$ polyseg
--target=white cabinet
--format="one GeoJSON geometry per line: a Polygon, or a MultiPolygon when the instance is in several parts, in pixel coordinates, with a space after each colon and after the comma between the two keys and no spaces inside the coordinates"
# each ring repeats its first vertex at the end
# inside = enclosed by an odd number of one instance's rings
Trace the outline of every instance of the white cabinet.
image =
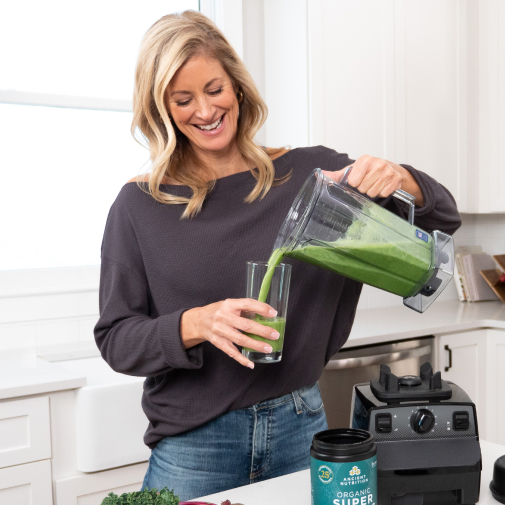
{"type": "Polygon", "coordinates": [[[443,379],[451,381],[462,387],[476,405],[478,418],[480,438],[497,443],[505,443],[505,434],[503,430],[505,423],[505,397],[502,386],[505,382],[505,331],[488,329],[478,330],[439,336],[437,345],[438,351],[438,366],[441,371],[443,379]]]}
{"type": "Polygon", "coordinates": [[[131,465],[116,469],[88,474],[75,475],[70,477],[57,480],[55,484],[56,502],[57,505],[100,505],[105,497],[112,491],[119,496],[123,493],[135,491],[140,491],[148,465],[147,462],[135,465],[131,465]]]}
{"type": "Polygon", "coordinates": [[[312,144],[322,144],[347,153],[352,157],[368,154],[411,165],[433,176],[450,190],[463,211],[466,205],[467,157],[467,90],[466,57],[467,29],[466,2],[459,0],[400,0],[347,2],[330,0],[309,1],[310,89],[312,144]]]}
{"type": "Polygon", "coordinates": [[[501,212],[505,211],[505,51],[505,2],[501,0],[479,0],[477,17],[478,21],[478,77],[479,83],[478,106],[479,142],[478,175],[472,170],[474,180],[478,181],[478,198],[475,205],[468,211],[475,212],[501,212]]]}
{"type": "Polygon", "coordinates": [[[491,330],[490,328],[487,332],[487,378],[486,376],[487,404],[486,412],[487,420],[487,440],[505,445],[505,394],[504,390],[505,380],[505,331],[491,330]]]}
{"type": "Polygon", "coordinates": [[[0,503],[8,505],[53,505],[52,492],[51,469],[51,465],[49,460],[26,464],[0,469],[0,503]]]}
{"type": "MultiPolygon", "coordinates": [[[[505,23],[505,2],[498,0],[395,0],[350,2],[341,0],[313,0],[302,6],[300,1],[293,3],[308,11],[308,54],[307,61],[309,80],[309,137],[311,145],[322,144],[355,157],[367,154],[409,164],[433,177],[448,188],[456,199],[460,211],[481,213],[505,211],[505,68],[505,23]]],[[[297,122],[282,129],[286,136],[299,127],[297,122]]],[[[287,91],[285,101],[301,103],[287,91]]],[[[297,69],[305,65],[303,54],[297,69]]],[[[281,118],[277,103],[274,111],[281,118]]]]}
{"type": "Polygon", "coordinates": [[[440,369],[445,380],[449,380],[461,386],[474,402],[478,408],[484,407],[485,399],[485,389],[482,387],[486,372],[486,340],[487,330],[478,330],[461,333],[448,335],[440,337],[439,342],[440,369]],[[479,377],[482,383],[479,386],[479,377]]]}
{"type": "Polygon", "coordinates": [[[52,497],[51,454],[50,420],[49,415],[49,399],[44,397],[0,402],[0,503],[12,505],[53,505],[52,497]]]}
{"type": "Polygon", "coordinates": [[[462,388],[476,405],[478,416],[480,437],[486,439],[486,426],[483,420],[486,416],[486,393],[485,389],[486,367],[486,341],[487,329],[462,333],[447,335],[439,337],[438,344],[439,368],[442,374],[442,378],[453,382],[462,388]]]}
{"type": "Polygon", "coordinates": [[[49,417],[49,399],[44,397],[20,400],[0,402],[0,468],[51,458],[50,422],[49,417]]]}

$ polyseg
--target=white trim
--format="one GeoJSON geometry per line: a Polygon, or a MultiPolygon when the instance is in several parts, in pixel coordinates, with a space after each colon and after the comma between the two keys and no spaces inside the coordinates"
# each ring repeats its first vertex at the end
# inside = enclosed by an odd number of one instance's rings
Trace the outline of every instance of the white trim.
{"type": "Polygon", "coordinates": [[[396,32],[395,27],[395,0],[386,0],[383,4],[383,10],[382,25],[384,28],[382,44],[383,44],[383,73],[382,77],[383,87],[383,156],[387,159],[398,159],[396,156],[396,104],[395,95],[396,91],[395,72],[395,36],[396,32]]]}
{"type": "Polygon", "coordinates": [[[309,10],[308,5],[308,0],[281,0],[274,2],[264,2],[265,36],[265,100],[269,109],[268,121],[266,133],[266,143],[270,146],[279,146],[304,147],[308,145],[310,140],[309,129],[309,114],[311,107],[309,100],[309,66],[308,53],[309,45],[308,38],[309,22],[307,18],[309,10]],[[279,23],[287,11],[289,14],[289,23],[279,23]]]}
{"type": "Polygon", "coordinates": [[[86,97],[54,94],[25,92],[10,90],[0,90],[0,103],[53,107],[79,109],[112,111],[121,112],[132,112],[132,100],[126,100],[92,97],[86,97]]]}
{"type": "Polygon", "coordinates": [[[56,268],[41,268],[17,270],[6,270],[0,271],[0,299],[24,297],[29,296],[38,296],[90,292],[97,291],[99,286],[100,265],[90,265],[88,266],[62,267],[56,268]]]}
{"type": "Polygon", "coordinates": [[[36,296],[77,293],[92,292],[97,292],[100,287],[96,284],[91,284],[87,285],[79,285],[64,287],[65,286],[54,287],[13,290],[0,291],[0,299],[5,298],[12,298],[36,296]]]}
{"type": "Polygon", "coordinates": [[[200,12],[210,18],[222,31],[241,59],[243,59],[243,48],[244,44],[243,37],[243,25],[242,0],[200,0],[200,12]]]}
{"type": "MultiPolygon", "coordinates": [[[[60,330],[68,336],[63,336],[63,340],[70,340],[75,341],[80,339],[80,324],[83,319],[89,320],[99,315],[99,298],[98,291],[90,291],[88,292],[71,292],[64,294],[59,294],[5,298],[0,299],[0,329],[5,325],[22,325],[29,323],[37,322],[37,333],[36,337],[39,344],[43,342],[45,344],[56,343],[52,336],[43,331],[43,340],[39,339],[40,334],[39,329],[44,323],[59,324],[70,323],[60,330]]],[[[27,339],[31,339],[33,336],[27,328],[17,330],[27,339]]],[[[7,334],[3,333],[3,338],[7,334]]],[[[59,336],[61,332],[57,331],[59,336]]]]}
{"type": "Polygon", "coordinates": [[[503,34],[505,26],[505,13],[502,3],[497,0],[481,0],[479,4],[479,43],[479,152],[478,175],[480,182],[478,186],[479,198],[478,213],[500,213],[505,211],[505,199],[503,195],[505,184],[503,177],[504,166],[503,159],[503,134],[505,127],[505,94],[503,90],[505,73],[505,66],[503,62],[505,55],[505,44],[503,34]]]}
{"type": "Polygon", "coordinates": [[[457,109],[457,180],[457,193],[455,196],[458,206],[460,212],[468,210],[468,180],[469,176],[468,169],[468,103],[469,99],[468,90],[468,60],[469,56],[468,45],[468,3],[466,0],[458,2],[456,7],[457,17],[457,63],[456,70],[457,74],[456,83],[457,109]]]}
{"type": "MultiPolygon", "coordinates": [[[[69,323],[72,317],[72,323],[61,331],[68,332],[75,339],[79,338],[81,320],[96,316],[99,312],[99,298],[98,294],[100,273],[100,265],[0,271],[0,330],[3,325],[22,324],[35,321],[42,323],[49,320],[64,320],[69,323]]],[[[36,336],[27,329],[13,329],[14,333],[19,332],[19,339],[30,341],[36,336]]],[[[0,340],[5,337],[6,333],[0,331],[0,340]]],[[[37,339],[41,336],[37,329],[37,339]]]]}
{"type": "Polygon", "coordinates": [[[323,9],[323,0],[313,0],[308,3],[307,25],[308,81],[308,104],[309,112],[308,116],[309,142],[309,146],[325,145],[324,124],[324,114],[325,110],[324,97],[324,34],[322,28],[324,7],[323,9]]]}
{"type": "Polygon", "coordinates": [[[199,8],[200,12],[206,16],[214,22],[215,22],[215,0],[200,0],[199,3],[199,8]]]}
{"type": "Polygon", "coordinates": [[[394,160],[401,160],[405,163],[407,159],[407,122],[406,124],[407,97],[406,78],[407,74],[406,65],[407,61],[406,48],[406,37],[405,24],[406,20],[405,5],[403,2],[394,2],[394,52],[394,112],[395,116],[394,118],[395,130],[394,128],[395,149],[394,160]]]}

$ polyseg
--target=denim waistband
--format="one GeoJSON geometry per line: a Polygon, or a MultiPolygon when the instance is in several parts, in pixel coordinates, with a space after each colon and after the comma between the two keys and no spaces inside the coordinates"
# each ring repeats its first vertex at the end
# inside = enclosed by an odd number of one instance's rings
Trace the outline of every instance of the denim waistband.
{"type": "Polygon", "coordinates": [[[280,405],[286,403],[290,401],[294,401],[296,408],[298,414],[302,409],[300,403],[299,395],[303,393],[318,383],[316,381],[315,383],[305,386],[288,394],[282,396],[277,398],[266,400],[262,402],[252,405],[245,409],[253,409],[257,410],[266,407],[270,407],[280,405]]]}

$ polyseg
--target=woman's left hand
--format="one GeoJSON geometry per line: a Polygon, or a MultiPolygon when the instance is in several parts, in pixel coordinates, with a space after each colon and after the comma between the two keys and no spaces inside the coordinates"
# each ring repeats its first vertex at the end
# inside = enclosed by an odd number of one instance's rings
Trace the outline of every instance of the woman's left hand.
{"type": "MultiPolygon", "coordinates": [[[[348,184],[356,189],[360,192],[366,194],[372,198],[379,197],[389,197],[395,190],[402,189],[416,198],[415,205],[420,206],[424,205],[424,200],[422,192],[415,180],[408,170],[395,163],[379,158],[364,155],[358,158],[354,163],[348,179],[348,184]]],[[[339,182],[344,175],[345,169],[335,172],[327,171],[323,171],[324,174],[336,182],[339,182]]]]}

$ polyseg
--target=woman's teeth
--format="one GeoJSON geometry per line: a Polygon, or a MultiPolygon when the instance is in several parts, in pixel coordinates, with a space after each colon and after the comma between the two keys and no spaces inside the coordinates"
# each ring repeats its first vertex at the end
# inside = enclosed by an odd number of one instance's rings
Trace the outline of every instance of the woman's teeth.
{"type": "Polygon", "coordinates": [[[224,116],[223,114],[215,123],[207,126],[201,125],[194,125],[198,128],[203,130],[208,131],[216,129],[221,126],[222,120],[224,116]]]}

